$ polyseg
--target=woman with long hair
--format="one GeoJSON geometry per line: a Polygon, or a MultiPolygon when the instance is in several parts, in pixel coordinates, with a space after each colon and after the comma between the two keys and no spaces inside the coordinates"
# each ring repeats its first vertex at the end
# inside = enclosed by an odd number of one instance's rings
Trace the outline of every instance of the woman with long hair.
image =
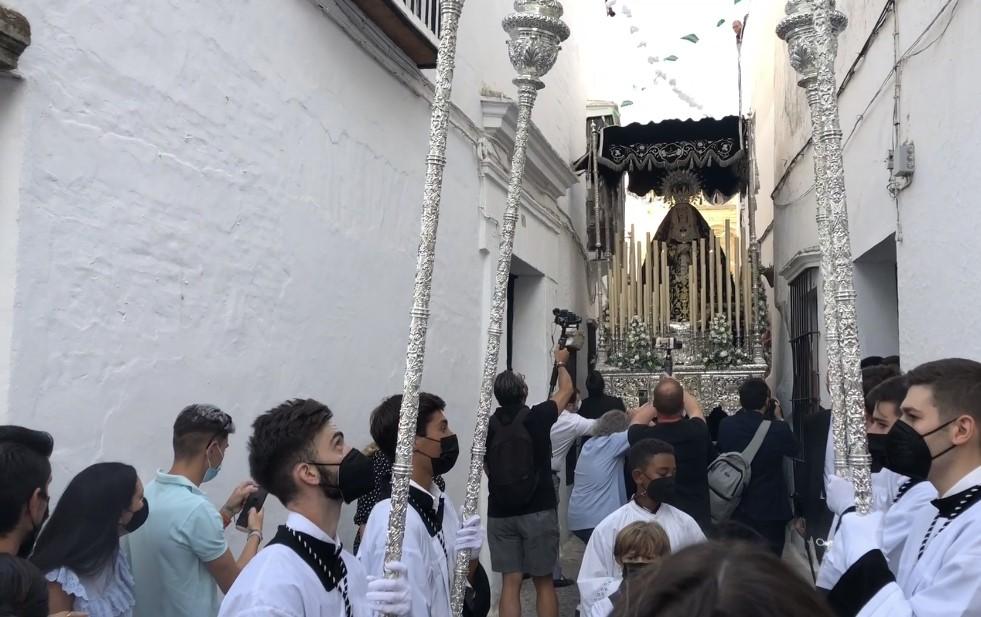
{"type": "Polygon", "coordinates": [[[45,575],[48,582],[50,611],[79,611],[91,617],[131,617],[134,605],[133,578],[124,551],[120,551],[120,537],[135,530],[145,522],[149,513],[148,505],[143,496],[143,487],[134,468],[127,464],[110,462],[91,465],[72,479],[39,537],[31,560],[45,575]]]}

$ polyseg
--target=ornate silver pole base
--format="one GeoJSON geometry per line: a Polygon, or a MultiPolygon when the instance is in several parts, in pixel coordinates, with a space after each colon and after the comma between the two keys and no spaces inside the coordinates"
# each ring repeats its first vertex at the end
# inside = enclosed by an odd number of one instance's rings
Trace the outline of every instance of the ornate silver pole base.
{"type": "MultiPolygon", "coordinates": [[[[491,302],[488,334],[483,363],[479,401],[463,513],[464,518],[475,515],[478,509],[486,448],[486,440],[492,402],[492,388],[496,375],[509,275],[525,165],[531,115],[538,91],[545,86],[540,80],[554,65],[561,43],[570,35],[569,28],[560,20],[564,10],[557,0],[515,0],[516,12],[504,17],[503,27],[510,36],[508,43],[509,57],[518,75],[514,82],[518,89],[518,114],[506,205],[503,220],[494,288],[491,302]]],[[[451,599],[451,615],[462,615],[470,555],[467,551],[457,552],[451,599]]]]}
{"type": "Polygon", "coordinates": [[[829,337],[828,363],[833,405],[833,428],[836,452],[836,472],[848,471],[855,485],[857,511],[867,513],[871,506],[870,458],[868,453],[864,417],[864,399],[861,385],[860,358],[846,196],[845,192],[842,144],[835,72],[838,36],[848,23],[845,16],[835,9],[833,0],[793,0],[787,4],[787,17],[778,25],[778,35],[789,43],[792,66],[802,75],[800,84],[807,89],[812,121],[819,231],[822,254],[822,272],[824,279],[825,319],[829,337]]]}
{"type": "Polygon", "coordinates": [[[403,389],[395,459],[392,472],[391,508],[385,562],[401,560],[409,482],[412,470],[412,461],[418,412],[418,392],[423,370],[431,288],[446,147],[451,92],[460,16],[465,0],[441,0],[442,28],[437,60],[436,77],[431,117],[429,150],[425,183],[420,234],[403,389]]]}

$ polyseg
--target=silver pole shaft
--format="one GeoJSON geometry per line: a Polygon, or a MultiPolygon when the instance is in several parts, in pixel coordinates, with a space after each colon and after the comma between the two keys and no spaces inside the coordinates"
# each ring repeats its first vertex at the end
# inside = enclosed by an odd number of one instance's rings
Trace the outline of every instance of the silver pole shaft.
{"type": "MultiPolygon", "coordinates": [[[[494,288],[491,302],[490,317],[482,372],[480,393],[463,513],[464,519],[477,514],[481,489],[487,433],[492,403],[492,390],[497,371],[503,322],[516,226],[521,195],[531,114],[538,91],[543,84],[536,80],[517,80],[519,89],[518,114],[506,205],[504,214],[494,288]]],[[[467,552],[461,551],[456,554],[455,576],[451,599],[451,615],[461,615],[470,556],[467,552]]]]}
{"type": "Polygon", "coordinates": [[[832,23],[834,8],[831,0],[819,0],[814,12],[814,27],[818,50],[816,87],[819,113],[816,119],[816,143],[820,143],[820,156],[823,160],[828,221],[833,259],[832,267],[836,286],[835,302],[841,376],[841,387],[844,403],[842,408],[846,426],[847,463],[855,488],[857,510],[864,514],[870,510],[871,498],[870,458],[868,454],[860,364],[860,349],[857,327],[856,299],[845,184],[842,138],[835,71],[838,33],[832,23]]]}
{"type": "Polygon", "coordinates": [[[429,150],[424,190],[421,224],[406,360],[395,460],[392,470],[391,508],[385,562],[401,561],[409,483],[412,471],[412,462],[418,413],[418,392],[423,371],[431,289],[447,139],[451,94],[460,16],[465,0],[441,0],[442,26],[437,59],[436,76],[431,116],[429,150]]]}

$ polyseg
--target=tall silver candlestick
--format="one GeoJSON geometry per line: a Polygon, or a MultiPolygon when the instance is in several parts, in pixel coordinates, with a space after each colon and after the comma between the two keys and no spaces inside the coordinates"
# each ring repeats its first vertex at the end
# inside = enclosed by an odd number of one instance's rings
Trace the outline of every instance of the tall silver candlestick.
{"type": "Polygon", "coordinates": [[[421,224],[405,370],[395,458],[392,471],[391,507],[385,562],[401,560],[406,511],[418,412],[418,392],[423,370],[431,288],[447,140],[448,122],[460,16],[465,0],[441,0],[442,23],[431,114],[429,150],[424,190],[421,224]]]}
{"type": "MultiPolygon", "coordinates": [[[[518,88],[518,114],[505,211],[503,217],[495,283],[493,292],[476,421],[463,513],[464,518],[475,515],[478,510],[486,444],[487,430],[492,402],[492,388],[496,375],[515,231],[522,188],[531,115],[538,91],[545,86],[541,79],[554,65],[562,42],[570,35],[569,27],[561,20],[563,9],[559,0],[515,0],[515,12],[503,18],[503,28],[509,34],[508,49],[510,60],[518,75],[513,81],[518,88]]],[[[465,550],[457,553],[451,601],[451,615],[461,615],[470,555],[465,550]]]]}
{"type": "Polygon", "coordinates": [[[846,468],[855,485],[856,505],[859,512],[867,514],[871,505],[870,457],[868,453],[864,419],[864,399],[861,382],[860,358],[845,183],[835,64],[838,36],[848,24],[845,16],[835,9],[833,0],[791,0],[786,7],[787,16],[778,27],[778,35],[789,43],[792,66],[802,75],[801,85],[807,89],[812,125],[818,210],[819,241],[822,254],[822,274],[824,278],[825,321],[829,334],[828,364],[833,407],[833,429],[836,453],[836,472],[846,468]]]}

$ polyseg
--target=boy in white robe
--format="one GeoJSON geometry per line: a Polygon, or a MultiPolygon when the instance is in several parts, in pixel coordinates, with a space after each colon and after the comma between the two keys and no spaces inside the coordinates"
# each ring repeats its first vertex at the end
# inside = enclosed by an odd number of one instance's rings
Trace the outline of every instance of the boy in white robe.
{"type": "Polygon", "coordinates": [[[614,547],[617,536],[626,526],[636,521],[657,522],[667,535],[672,552],[705,540],[702,530],[692,517],[664,502],[673,494],[676,463],[673,447],[668,443],[655,439],[644,439],[630,448],[628,459],[636,491],[633,499],[604,519],[594,530],[585,551],[577,582],[580,593],[580,613],[590,613],[590,605],[603,601],[618,589],[622,580],[622,570],[614,556],[614,547]]]}
{"type": "MultiPolygon", "coordinates": [[[[421,392],[414,453],[412,459],[413,468],[402,548],[402,561],[406,565],[411,593],[411,609],[409,613],[412,617],[450,617],[450,599],[457,551],[469,551],[471,555],[478,554],[484,538],[479,517],[475,516],[460,524],[455,506],[448,496],[437,488],[433,481],[434,475],[446,475],[455,464],[459,451],[456,435],[449,428],[443,400],[431,394],[421,392]]],[[[381,576],[388,536],[391,499],[384,499],[374,506],[367,522],[358,555],[369,574],[381,576]]],[[[402,397],[397,395],[388,398],[371,414],[372,432],[380,449],[394,459],[399,415],[402,397]]]]}
{"type": "Polygon", "coordinates": [[[357,559],[342,548],[336,537],[342,501],[351,502],[372,488],[371,463],[365,456],[345,443],[343,434],[331,423],[332,413],[324,404],[309,399],[289,401],[259,416],[249,443],[249,459],[251,474],[260,485],[281,500],[289,512],[286,524],[280,527],[274,539],[250,561],[237,578],[222,603],[219,617],[369,617],[377,613],[408,615],[409,593],[404,566],[396,562],[388,564],[390,570],[402,575],[396,579],[370,579],[357,559]]]}
{"type": "Polygon", "coordinates": [[[877,512],[864,516],[846,513],[823,569],[831,570],[834,583],[827,598],[838,615],[870,617],[981,617],[981,463],[981,363],[957,358],[926,363],[907,374],[911,386],[903,405],[903,419],[890,430],[887,446],[887,463],[894,472],[913,478],[927,478],[941,497],[926,504],[914,497],[907,506],[908,493],[896,505],[906,508],[906,533],[889,552],[889,559],[883,549],[883,520],[890,516],[877,512]]]}

